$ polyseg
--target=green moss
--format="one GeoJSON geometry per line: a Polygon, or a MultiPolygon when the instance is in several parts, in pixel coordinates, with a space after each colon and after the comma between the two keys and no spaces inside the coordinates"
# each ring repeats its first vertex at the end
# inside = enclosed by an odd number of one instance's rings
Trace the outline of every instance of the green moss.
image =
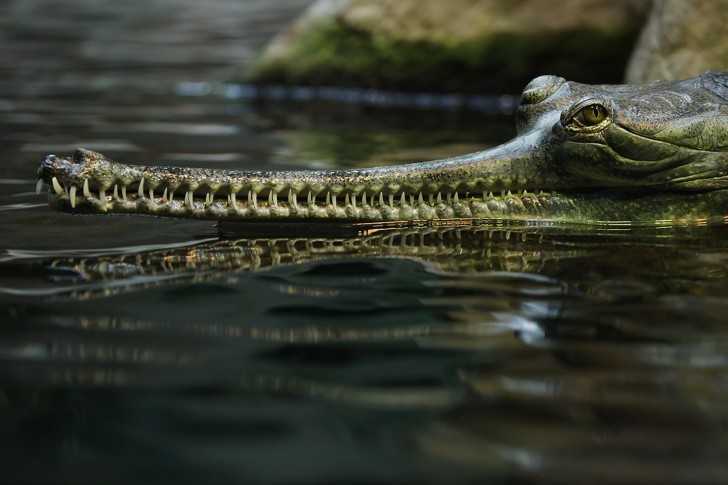
{"type": "Polygon", "coordinates": [[[273,60],[261,59],[247,79],[252,82],[325,85],[349,85],[395,89],[473,92],[517,92],[534,76],[546,73],[558,74],[572,80],[603,83],[620,82],[628,56],[636,39],[637,31],[615,31],[575,30],[536,35],[502,34],[487,36],[476,40],[445,42],[405,41],[351,29],[332,20],[310,30],[301,36],[285,58],[273,60]]]}

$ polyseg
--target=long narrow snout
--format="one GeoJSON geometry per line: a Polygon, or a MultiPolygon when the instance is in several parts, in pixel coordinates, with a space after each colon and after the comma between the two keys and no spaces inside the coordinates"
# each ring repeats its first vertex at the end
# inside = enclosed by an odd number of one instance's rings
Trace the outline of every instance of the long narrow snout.
{"type": "Polygon", "coordinates": [[[70,160],[51,155],[44,157],[38,175],[49,185],[52,204],[69,211],[108,213],[129,213],[225,220],[336,220],[359,221],[426,220],[472,217],[490,217],[531,213],[537,214],[540,207],[551,205],[551,200],[540,191],[549,185],[543,169],[545,157],[539,138],[524,136],[488,150],[448,159],[375,168],[320,171],[246,171],[127,165],[111,161],[98,153],[79,148],[70,160]]]}

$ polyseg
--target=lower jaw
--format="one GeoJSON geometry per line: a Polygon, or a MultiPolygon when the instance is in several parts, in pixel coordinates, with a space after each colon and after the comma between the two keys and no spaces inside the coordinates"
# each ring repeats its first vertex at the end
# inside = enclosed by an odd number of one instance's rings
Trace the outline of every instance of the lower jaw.
{"type": "Polygon", "coordinates": [[[68,194],[50,194],[51,205],[66,212],[93,214],[129,214],[225,221],[277,222],[298,221],[339,223],[452,221],[469,219],[563,224],[668,226],[673,225],[715,225],[728,223],[728,189],[701,193],[676,193],[642,194],[609,191],[588,193],[529,193],[471,196],[467,194],[450,195],[445,197],[421,199],[410,196],[389,197],[366,201],[346,198],[342,201],[332,200],[299,203],[283,200],[232,202],[228,199],[208,201],[204,199],[169,200],[162,198],[136,197],[124,200],[111,196],[103,200],[93,197],[76,196],[73,208],[68,194]]]}

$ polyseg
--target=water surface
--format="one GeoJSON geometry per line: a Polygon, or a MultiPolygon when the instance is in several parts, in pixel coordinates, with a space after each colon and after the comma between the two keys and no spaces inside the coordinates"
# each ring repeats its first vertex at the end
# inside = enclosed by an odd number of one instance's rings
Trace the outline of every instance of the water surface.
{"type": "Polygon", "coordinates": [[[396,109],[377,103],[310,102],[303,99],[252,99],[243,88],[213,88],[204,83],[250,61],[263,43],[307,4],[307,0],[205,2],[158,0],[143,2],[17,0],[0,5],[0,221],[0,407],[3,483],[61,484],[70,483],[579,483],[719,483],[725,481],[728,343],[728,235],[723,228],[604,230],[506,225],[386,229],[295,230],[140,217],[74,216],[52,212],[32,190],[38,159],[48,153],[66,154],[80,145],[120,160],[224,168],[339,167],[435,158],[471,151],[506,140],[513,132],[497,101],[492,113],[422,106],[396,109]]]}

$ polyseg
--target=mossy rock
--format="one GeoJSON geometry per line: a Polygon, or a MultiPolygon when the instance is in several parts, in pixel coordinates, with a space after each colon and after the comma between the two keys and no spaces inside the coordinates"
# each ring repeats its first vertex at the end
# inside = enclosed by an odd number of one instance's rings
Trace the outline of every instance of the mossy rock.
{"type": "Polygon", "coordinates": [[[606,8],[601,1],[583,0],[567,2],[558,9],[572,8],[578,11],[574,14],[554,13],[553,3],[542,0],[526,0],[519,2],[500,0],[453,0],[446,3],[434,0],[377,0],[363,16],[359,0],[326,1],[331,8],[328,14],[323,13],[320,4],[288,31],[273,42],[254,66],[241,79],[258,83],[309,85],[340,85],[417,91],[517,93],[531,78],[544,73],[552,73],[583,82],[619,82],[623,77],[625,65],[641,27],[645,2],[623,0],[610,2],[606,8]],[[468,29],[459,29],[453,15],[454,11],[469,15],[468,29]],[[589,15],[582,10],[591,5],[600,9],[589,15]],[[436,22],[435,13],[450,21],[436,22]],[[464,3],[472,12],[464,12],[464,3]]]}

